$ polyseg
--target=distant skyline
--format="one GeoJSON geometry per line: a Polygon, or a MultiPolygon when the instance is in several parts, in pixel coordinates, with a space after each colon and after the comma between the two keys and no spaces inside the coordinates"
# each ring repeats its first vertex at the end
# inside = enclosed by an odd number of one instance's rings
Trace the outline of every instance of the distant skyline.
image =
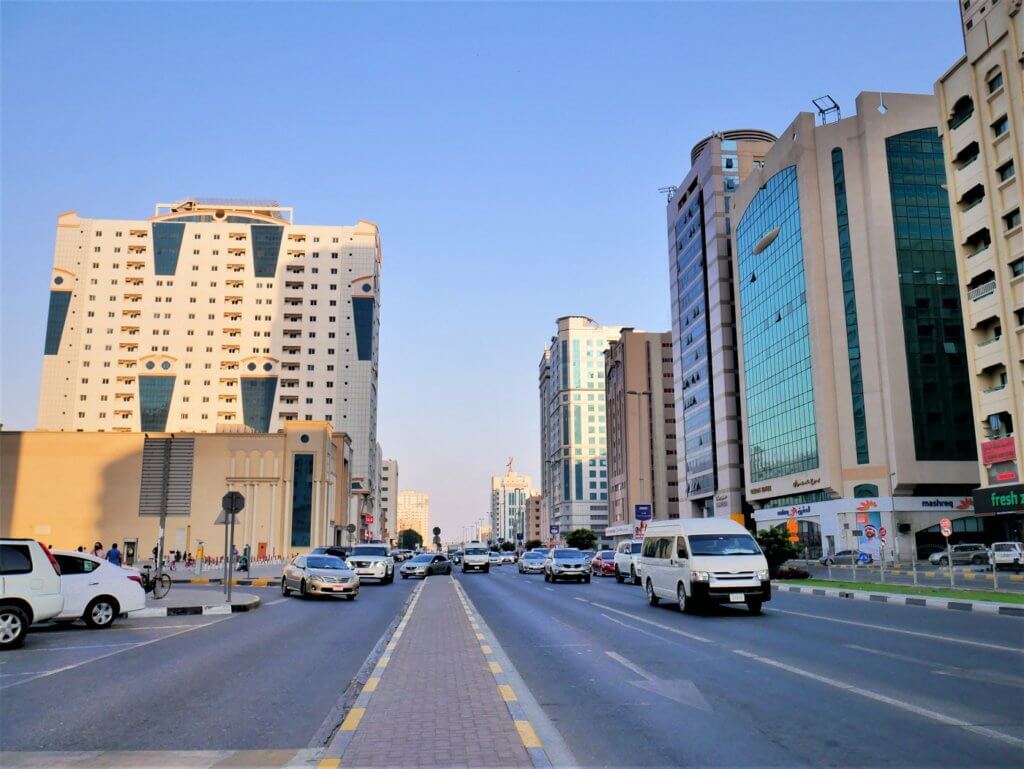
{"type": "Polygon", "coordinates": [[[3,3],[2,50],[0,321],[0,418],[6,430],[35,428],[56,215],[72,208],[85,218],[145,218],[156,203],[195,195],[275,199],[294,208],[297,224],[353,224],[363,217],[380,225],[383,251],[379,431],[384,457],[399,460],[401,487],[431,494],[431,522],[452,537],[490,510],[490,477],[503,474],[507,458],[539,484],[537,365],[561,315],[586,314],[601,323],[661,332],[670,328],[664,188],[684,178],[692,145],[714,130],[747,127],[778,132],[820,95],[831,94],[850,116],[858,91],[932,92],[934,81],[963,54],[956,1],[902,3],[286,3],[3,3]]]}

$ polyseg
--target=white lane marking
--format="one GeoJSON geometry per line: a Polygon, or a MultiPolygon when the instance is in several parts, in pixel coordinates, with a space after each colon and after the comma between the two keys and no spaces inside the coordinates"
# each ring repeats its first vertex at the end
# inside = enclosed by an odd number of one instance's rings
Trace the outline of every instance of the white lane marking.
{"type": "Polygon", "coordinates": [[[901,634],[924,638],[933,641],[941,641],[1016,653],[1024,655],[1024,648],[1009,647],[995,644],[941,635],[895,628],[872,624],[821,616],[802,612],[778,609],[772,609],[770,613],[778,613],[805,617],[819,620],[901,634]]]}
{"type": "Polygon", "coordinates": [[[629,629],[660,641],[667,642],[664,638],[641,628],[636,627],[620,620],[614,618],[606,614],[602,613],[601,616],[607,620],[629,629]]]}
{"type": "Polygon", "coordinates": [[[102,648],[110,648],[114,647],[136,645],[138,641],[122,642],[106,644],[95,644],[76,646],[53,646],[47,647],[45,646],[19,650],[22,652],[42,652],[87,649],[102,648]]]}
{"type": "Polygon", "coordinates": [[[995,730],[980,726],[934,711],[880,694],[860,687],[838,681],[768,658],[738,649],[732,649],[736,654],[759,662],[846,692],[889,705],[944,724],[957,727],[988,738],[1004,742],[1016,747],[1024,747],[1024,740],[995,730]]]}
{"type": "Polygon", "coordinates": [[[544,589],[550,591],[554,592],[554,589],[549,587],[545,587],[544,589]]]}
{"type": "Polygon", "coordinates": [[[657,627],[666,631],[698,641],[706,643],[715,643],[710,639],[696,634],[690,633],[656,622],[638,616],[633,614],[616,609],[612,607],[595,602],[589,602],[594,606],[628,617],[637,621],[657,627]]]}
{"type": "MultiPolygon", "coordinates": [[[[2,686],[0,690],[8,689],[18,685],[71,670],[93,662],[108,658],[115,655],[181,635],[215,623],[217,621],[198,625],[188,626],[184,629],[177,632],[134,644],[126,648],[120,649],[52,670],[2,686]]],[[[239,615],[228,615],[227,619],[239,615]]]]}
{"type": "Polygon", "coordinates": [[[606,655],[642,678],[648,681],[653,681],[657,679],[624,657],[612,651],[605,651],[606,655]]]}
{"type": "Polygon", "coordinates": [[[265,607],[267,607],[275,605],[285,601],[290,600],[288,597],[283,597],[264,604],[265,607]]]}

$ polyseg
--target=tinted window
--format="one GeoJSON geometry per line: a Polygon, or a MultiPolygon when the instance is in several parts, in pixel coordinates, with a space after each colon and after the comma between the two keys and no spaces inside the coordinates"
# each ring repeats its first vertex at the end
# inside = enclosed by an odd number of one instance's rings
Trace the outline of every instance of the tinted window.
{"type": "Polygon", "coordinates": [[[688,555],[685,537],[681,536],[677,538],[677,557],[684,559],[688,558],[688,555]]]}
{"type": "Polygon", "coordinates": [[[654,557],[657,546],[657,540],[653,538],[644,539],[642,546],[642,555],[645,557],[654,557]]]}
{"type": "Polygon", "coordinates": [[[55,554],[54,556],[60,567],[62,575],[79,574],[88,573],[96,569],[100,565],[89,559],[73,556],[55,554]]]}
{"type": "Polygon", "coordinates": [[[467,555],[483,555],[487,553],[486,549],[481,547],[480,548],[470,547],[465,551],[467,555]]]}
{"type": "Polygon", "coordinates": [[[632,554],[636,554],[641,552],[642,543],[633,543],[630,547],[629,552],[632,554]]]}
{"type": "Polygon", "coordinates": [[[760,555],[761,551],[752,537],[748,534],[710,534],[708,535],[690,535],[689,541],[693,556],[760,555]]]}
{"type": "Polygon", "coordinates": [[[353,549],[352,554],[354,556],[387,556],[387,549],[382,546],[378,547],[368,546],[358,546],[353,549]]]}
{"type": "Polygon", "coordinates": [[[28,545],[4,544],[0,546],[0,573],[5,574],[17,574],[30,573],[32,570],[32,563],[31,556],[28,545]]]}
{"type": "Polygon", "coordinates": [[[343,569],[345,566],[342,560],[333,556],[312,556],[307,559],[307,564],[310,568],[321,569],[343,569]]]}
{"type": "Polygon", "coordinates": [[[576,549],[556,549],[552,557],[560,559],[580,559],[583,557],[582,552],[576,549]]]}
{"type": "Polygon", "coordinates": [[[613,560],[615,555],[614,551],[607,550],[609,551],[602,551],[599,555],[602,560],[613,560]]]}
{"type": "Polygon", "coordinates": [[[413,563],[429,563],[434,559],[429,555],[419,555],[410,560],[413,563]]]}

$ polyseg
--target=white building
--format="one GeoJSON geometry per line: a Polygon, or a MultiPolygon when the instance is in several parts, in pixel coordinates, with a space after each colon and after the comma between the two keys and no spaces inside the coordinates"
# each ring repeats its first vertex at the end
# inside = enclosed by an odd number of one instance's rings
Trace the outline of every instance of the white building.
{"type": "Polygon", "coordinates": [[[557,332],[542,357],[539,368],[539,384],[541,429],[542,493],[547,503],[548,519],[551,528],[558,527],[557,536],[563,537],[574,528],[589,528],[602,537],[608,522],[608,486],[605,413],[604,351],[621,333],[621,326],[603,326],[584,316],[568,316],[557,319],[557,332]]]}
{"type": "Polygon", "coordinates": [[[510,460],[505,476],[491,476],[491,527],[497,539],[521,545],[526,539],[528,523],[528,501],[533,493],[531,477],[513,472],[510,460]]]}
{"type": "Polygon", "coordinates": [[[397,510],[398,532],[408,529],[416,530],[422,536],[424,548],[432,549],[432,536],[429,519],[429,493],[410,490],[400,490],[397,494],[397,510]]]}
{"type": "Polygon", "coordinates": [[[228,430],[274,432],[289,420],[325,420],[351,437],[353,450],[351,522],[359,524],[363,538],[371,535],[365,521],[372,513],[376,444],[377,378],[381,251],[378,227],[364,220],[353,226],[295,225],[292,209],[272,201],[187,200],[158,205],[151,219],[85,219],[73,211],[58,216],[38,419],[38,429],[65,431],[211,432],[228,430]]]}
{"type": "Polygon", "coordinates": [[[396,459],[386,459],[381,464],[381,472],[379,485],[380,493],[380,504],[379,509],[381,532],[382,539],[386,541],[396,539],[398,534],[397,497],[399,489],[399,465],[396,459]]]}

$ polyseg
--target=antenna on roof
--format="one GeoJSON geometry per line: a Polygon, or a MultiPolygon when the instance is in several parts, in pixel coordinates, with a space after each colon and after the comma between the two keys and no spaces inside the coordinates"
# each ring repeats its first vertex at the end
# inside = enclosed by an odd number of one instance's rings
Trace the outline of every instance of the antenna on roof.
{"type": "Polygon", "coordinates": [[[839,104],[828,94],[811,100],[817,109],[822,126],[830,122],[838,122],[841,118],[841,112],[839,104]]]}
{"type": "Polygon", "coordinates": [[[658,192],[666,195],[667,201],[671,201],[677,190],[677,185],[669,185],[662,187],[658,188],[658,192]]]}

